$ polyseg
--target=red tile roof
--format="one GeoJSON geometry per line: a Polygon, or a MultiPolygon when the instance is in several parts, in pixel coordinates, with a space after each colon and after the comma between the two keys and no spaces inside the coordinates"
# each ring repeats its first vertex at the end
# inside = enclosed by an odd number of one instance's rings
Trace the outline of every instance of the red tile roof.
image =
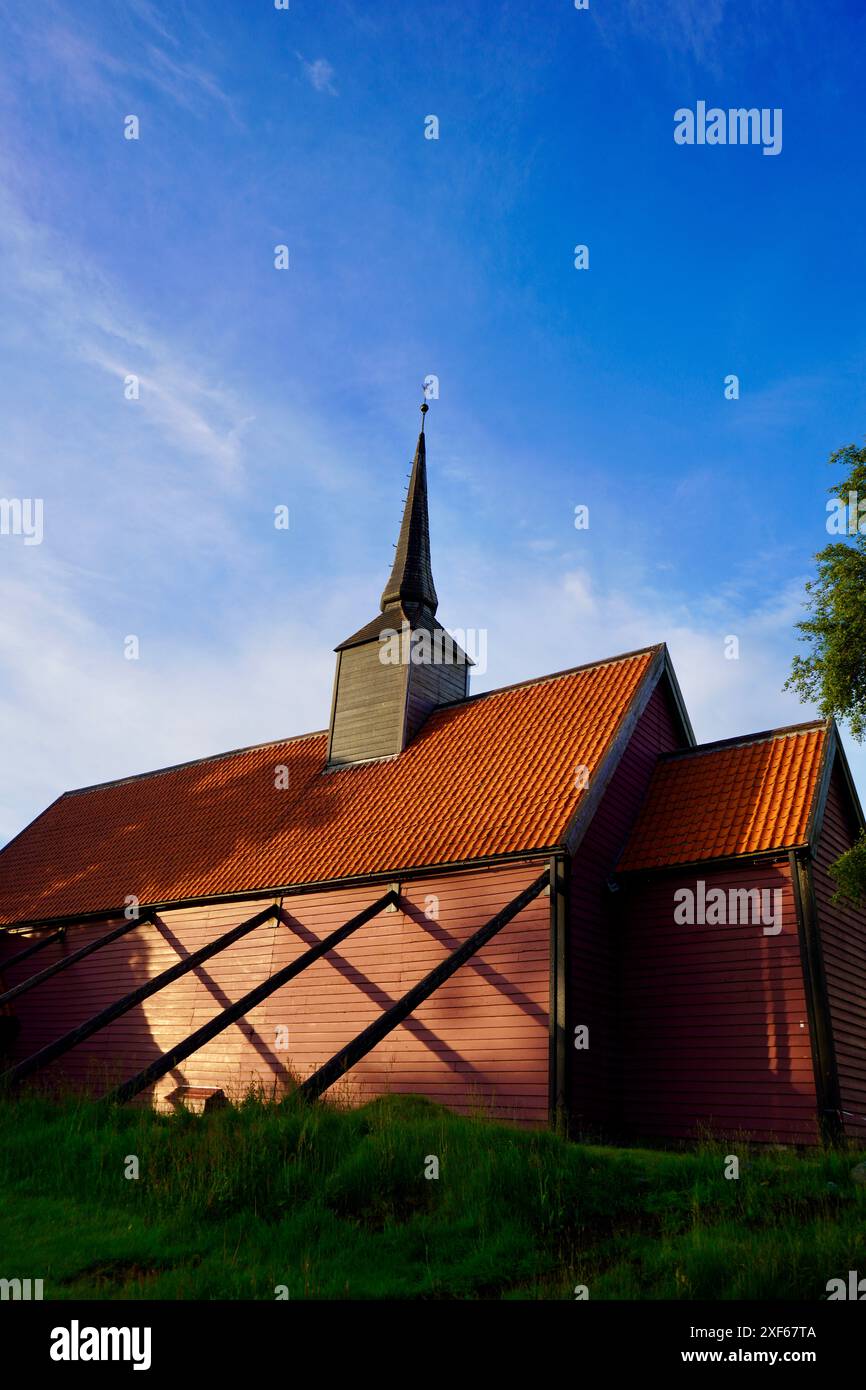
{"type": "Polygon", "coordinates": [[[829,727],[823,722],[734,742],[703,747],[660,758],[641,810],[618,865],[620,871],[665,867],[804,845],[814,803],[829,727]]]}
{"type": "Polygon", "coordinates": [[[263,745],[63,795],[0,853],[0,922],[39,920],[108,911],[135,894],[143,906],[476,860],[559,845],[584,792],[575,782],[578,764],[596,773],[629,706],[664,648],[655,648],[475,697],[435,711],[409,746],[397,758],[324,772],[327,736],[320,733],[263,745]],[[283,767],[287,788],[276,788],[283,767]]]}

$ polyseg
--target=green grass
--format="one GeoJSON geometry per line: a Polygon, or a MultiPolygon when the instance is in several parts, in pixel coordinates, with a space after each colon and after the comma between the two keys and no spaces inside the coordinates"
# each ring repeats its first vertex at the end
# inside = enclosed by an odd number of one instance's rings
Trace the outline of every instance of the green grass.
{"type": "Polygon", "coordinates": [[[82,1100],[30,1097],[0,1100],[0,1277],[43,1278],[46,1298],[272,1299],[281,1284],[293,1299],[574,1298],[575,1285],[586,1284],[591,1299],[823,1298],[828,1279],[866,1266],[866,1189],[851,1179],[862,1153],[748,1150],[742,1143],[673,1152],[568,1143],[554,1134],[457,1116],[419,1097],[388,1097],[355,1110],[251,1100],[207,1115],[159,1115],[142,1108],[111,1109],[82,1100]],[[739,1180],[724,1179],[726,1152],[742,1160],[739,1180]],[[423,1176],[428,1154],[439,1158],[439,1180],[423,1176]],[[123,1177],[128,1154],[140,1160],[140,1178],[123,1177]]]}

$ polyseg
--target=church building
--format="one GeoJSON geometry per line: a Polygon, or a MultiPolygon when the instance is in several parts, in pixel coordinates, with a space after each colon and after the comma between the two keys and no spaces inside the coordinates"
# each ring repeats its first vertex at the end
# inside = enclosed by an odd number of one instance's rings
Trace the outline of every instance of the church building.
{"type": "Polygon", "coordinates": [[[423,415],[395,557],[376,615],[338,645],[330,716],[324,729],[63,793],[0,852],[0,1066],[6,1086],[81,1088],[117,1101],[203,1107],[256,1090],[271,1098],[299,1086],[307,1097],[354,1105],[385,1093],[418,1093],[457,1110],[584,1135],[666,1141],[706,1132],[801,1145],[866,1134],[866,912],[836,901],[829,867],[858,836],[863,817],[836,726],[819,720],[698,746],[665,644],[569,666],[578,653],[563,632],[562,670],[478,694],[470,693],[471,660],[440,622],[430,551],[423,415]]]}

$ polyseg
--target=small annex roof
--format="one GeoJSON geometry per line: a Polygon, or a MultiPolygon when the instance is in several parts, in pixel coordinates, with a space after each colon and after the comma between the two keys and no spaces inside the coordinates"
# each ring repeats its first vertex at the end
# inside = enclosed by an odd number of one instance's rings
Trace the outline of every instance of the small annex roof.
{"type": "Polygon", "coordinates": [[[831,722],[819,721],[697,747],[683,752],[663,755],[656,765],[645,800],[616,868],[618,872],[658,869],[800,847],[807,844],[832,731],[831,722]]]}
{"type": "Polygon", "coordinates": [[[666,648],[659,646],[469,698],[434,710],[411,743],[397,757],[326,771],[327,732],[262,745],[64,794],[0,852],[0,922],[7,924],[73,918],[115,910],[133,894],[144,907],[303,886],[518,855],[559,847],[586,794],[576,769],[586,766],[590,779],[621,752],[617,731],[666,668],[666,648]]]}

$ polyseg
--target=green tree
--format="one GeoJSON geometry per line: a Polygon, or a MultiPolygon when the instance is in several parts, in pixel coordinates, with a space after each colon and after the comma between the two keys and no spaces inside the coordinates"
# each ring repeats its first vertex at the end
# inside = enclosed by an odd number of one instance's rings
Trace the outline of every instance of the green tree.
{"type": "MultiPolygon", "coordinates": [[[[866,737],[866,448],[850,444],[830,455],[829,465],[845,470],[839,482],[828,490],[833,501],[828,507],[828,532],[840,535],[816,555],[817,577],[806,584],[806,617],[796,625],[808,649],[805,655],[795,655],[785,688],[795,690],[803,700],[815,703],[821,715],[844,721],[858,743],[866,737]]],[[[838,894],[859,903],[866,898],[866,834],[831,867],[838,885],[838,894]]]]}

